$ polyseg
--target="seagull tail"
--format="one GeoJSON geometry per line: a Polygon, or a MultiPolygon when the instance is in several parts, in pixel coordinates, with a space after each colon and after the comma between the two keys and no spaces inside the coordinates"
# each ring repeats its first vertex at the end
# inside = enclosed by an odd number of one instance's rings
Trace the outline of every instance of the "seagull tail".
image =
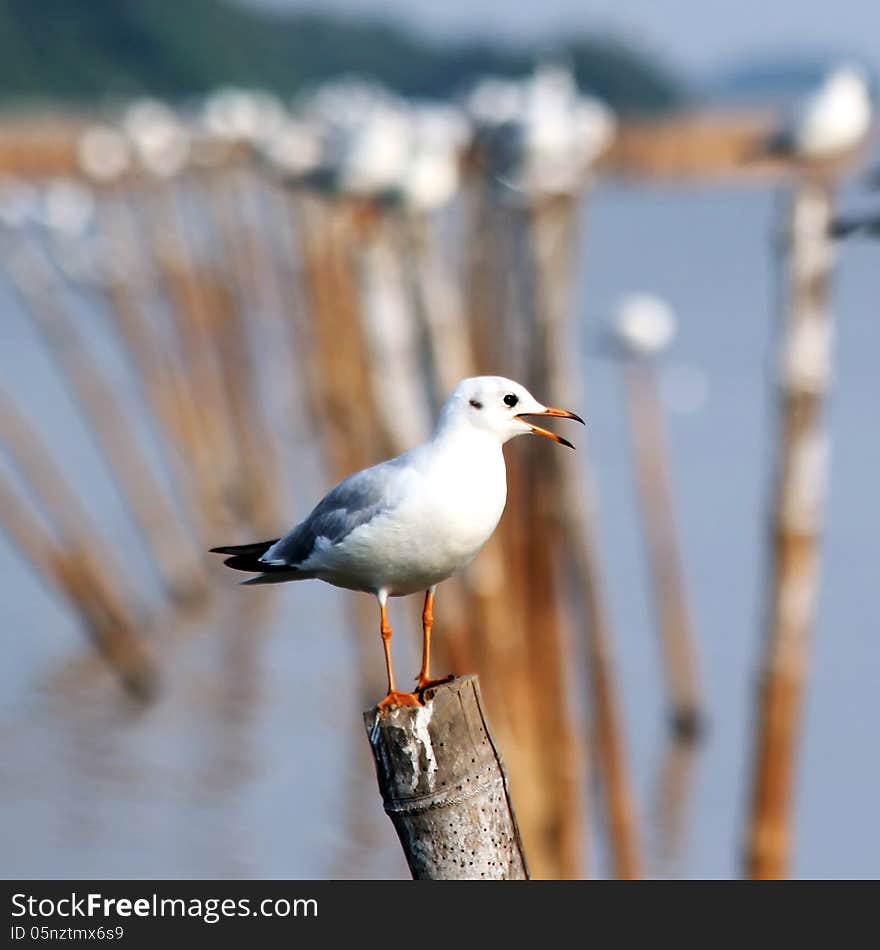
{"type": "Polygon", "coordinates": [[[285,565],[274,565],[265,563],[259,559],[276,543],[274,540],[241,545],[223,546],[211,549],[211,553],[229,555],[224,562],[226,566],[236,570],[253,573],[260,576],[245,581],[245,584],[266,583],[292,579],[298,574],[296,568],[285,565]],[[270,579],[262,580],[267,575],[270,579]]]}
{"type": "Polygon", "coordinates": [[[221,546],[210,549],[210,553],[214,553],[238,556],[251,556],[255,558],[261,557],[270,547],[276,543],[278,539],[252,543],[242,545],[221,546]]]}
{"type": "Polygon", "coordinates": [[[259,542],[243,545],[223,546],[212,549],[210,553],[230,555],[223,563],[234,570],[252,573],[256,575],[241,582],[245,586],[251,586],[314,578],[312,573],[300,570],[296,566],[281,564],[270,564],[259,560],[276,542],[277,540],[259,542]]]}
{"type": "Polygon", "coordinates": [[[310,578],[315,576],[309,573],[298,571],[294,568],[275,567],[242,581],[240,586],[251,586],[281,583],[296,580],[300,580],[310,578]]]}

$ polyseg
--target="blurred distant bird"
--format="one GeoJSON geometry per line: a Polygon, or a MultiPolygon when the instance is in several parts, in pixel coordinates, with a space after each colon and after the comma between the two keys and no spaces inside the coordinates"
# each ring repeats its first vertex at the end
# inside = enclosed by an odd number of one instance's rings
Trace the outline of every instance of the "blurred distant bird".
{"type": "Polygon", "coordinates": [[[676,331],[676,320],[675,315],[668,303],[661,298],[649,293],[631,293],[621,300],[615,312],[613,320],[613,330],[615,341],[627,354],[644,357],[655,355],[664,349],[672,340],[676,331]]]}
{"type": "Polygon", "coordinates": [[[481,143],[489,169],[498,183],[517,193],[545,195],[568,194],[581,187],[588,168],[610,143],[616,132],[617,122],[609,108],[597,99],[581,95],[571,71],[561,64],[547,63],[540,66],[530,78],[520,81],[488,77],[477,84],[467,99],[467,109],[477,128],[477,139],[481,143]]]}
{"type": "Polygon", "coordinates": [[[872,106],[867,75],[861,67],[854,65],[843,65],[832,71],[814,93],[805,99],[795,114],[750,154],[750,158],[775,156],[806,162],[838,159],[857,148],[866,140],[872,121],[872,106]]]}
{"type": "Polygon", "coordinates": [[[504,377],[465,378],[446,401],[431,439],[398,457],[351,475],[330,491],[305,520],[279,540],[216,548],[212,552],[231,555],[225,562],[231,568],[258,574],[244,584],[260,584],[317,578],[342,588],[373,593],[380,605],[380,623],[389,689],[379,707],[419,704],[417,695],[396,690],[390,651],[391,629],[386,612],[387,598],[426,591],[423,614],[423,659],[415,691],[431,686],[429,656],[435,586],[469,563],[491,535],[500,519],[506,500],[506,468],[501,446],[516,435],[535,433],[572,448],[567,440],[526,420],[530,416],[555,416],[584,421],[572,412],[543,406],[522,386],[504,377]]]}

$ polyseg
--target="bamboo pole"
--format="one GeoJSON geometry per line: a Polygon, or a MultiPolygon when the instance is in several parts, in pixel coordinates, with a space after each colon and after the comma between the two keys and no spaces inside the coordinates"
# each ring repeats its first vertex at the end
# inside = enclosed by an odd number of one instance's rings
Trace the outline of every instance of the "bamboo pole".
{"type": "Polygon", "coordinates": [[[466,676],[426,691],[422,707],[398,707],[382,712],[375,708],[364,713],[364,721],[373,754],[385,810],[395,827],[414,879],[499,880],[528,879],[528,868],[509,793],[506,772],[486,721],[477,676],[466,676]]]}
{"type": "MultiPolygon", "coordinates": [[[[391,448],[379,425],[374,406],[366,358],[367,349],[359,316],[355,284],[350,264],[352,230],[351,208],[312,197],[298,196],[290,211],[297,216],[295,235],[299,238],[309,318],[300,324],[298,365],[307,373],[311,404],[330,477],[340,479],[387,456],[391,448]]],[[[353,643],[361,658],[358,667],[364,671],[360,685],[364,702],[370,702],[381,682],[372,639],[358,635],[353,643]]],[[[374,616],[366,601],[358,597],[351,601],[355,629],[363,631],[373,629],[374,616]]]]}
{"type": "Polygon", "coordinates": [[[233,527],[246,517],[247,499],[242,495],[244,483],[217,348],[216,334],[218,315],[212,308],[196,266],[184,212],[181,206],[180,183],[156,181],[142,191],[139,203],[149,248],[166,299],[170,307],[176,350],[185,368],[184,379],[189,389],[191,401],[198,409],[201,427],[210,450],[208,456],[214,480],[219,490],[221,507],[215,512],[216,523],[233,527]]]}
{"type": "MultiPolygon", "coordinates": [[[[567,846],[561,846],[560,834],[569,839],[567,822],[558,822],[560,789],[568,789],[567,781],[559,785],[546,768],[542,735],[561,699],[532,667],[535,641],[532,624],[535,619],[527,601],[533,588],[528,546],[531,519],[540,517],[527,490],[527,451],[514,448],[518,463],[508,466],[508,503],[499,527],[465,576],[467,623],[464,647],[483,677],[487,696],[492,704],[497,735],[507,750],[512,785],[517,797],[520,827],[530,856],[532,873],[538,878],[578,877],[583,867],[567,846]]],[[[511,338],[521,339],[513,319],[519,299],[506,275],[523,264],[511,259],[509,242],[503,238],[516,224],[485,180],[474,177],[466,192],[467,251],[461,264],[467,289],[467,334],[462,340],[470,351],[471,366],[477,373],[498,373],[521,378],[522,352],[511,343],[511,338]]],[[[542,628],[556,623],[556,598],[549,597],[550,613],[542,621],[542,628]]],[[[539,599],[545,598],[537,579],[533,585],[539,599]]],[[[439,355],[434,361],[438,367],[443,364],[439,355]]],[[[539,669],[547,672],[541,659],[539,669]]]]}
{"type": "Polygon", "coordinates": [[[95,571],[101,574],[106,586],[116,589],[128,602],[135,603],[137,596],[124,575],[113,567],[119,562],[112,556],[103,561],[97,553],[103,545],[100,532],[77,495],[71,487],[50,451],[5,391],[0,388],[0,448],[9,458],[34,495],[66,546],[89,552],[95,571]]]}
{"type": "Polygon", "coordinates": [[[29,316],[59,368],[65,382],[82,409],[86,421],[96,434],[98,446],[111,466],[121,491],[152,555],[169,596],[176,601],[187,602],[202,588],[203,565],[188,534],[182,529],[179,517],[155,478],[104,374],[92,357],[57,296],[49,264],[31,241],[23,237],[12,245],[6,259],[7,272],[29,316]]]}
{"type": "Polygon", "coordinates": [[[98,204],[99,227],[122,266],[111,269],[99,287],[107,301],[122,343],[137,372],[144,399],[164,440],[171,447],[169,465],[198,528],[203,548],[213,537],[223,504],[214,468],[211,447],[207,442],[200,414],[182,368],[169,352],[160,330],[160,322],[147,306],[148,296],[152,290],[151,277],[144,262],[137,230],[128,198],[121,187],[112,189],[98,204]]]}
{"type": "MultiPolygon", "coordinates": [[[[536,470],[532,480],[545,495],[545,528],[535,523],[535,544],[539,547],[549,537],[562,537],[583,604],[596,761],[603,789],[614,876],[624,879],[640,878],[642,871],[635,810],[613,670],[611,640],[601,579],[590,483],[576,478],[574,469],[559,457],[535,455],[536,470]]],[[[525,233],[529,251],[521,274],[532,284],[523,296],[531,308],[528,321],[532,334],[527,346],[533,361],[528,379],[534,392],[547,392],[546,398],[563,402],[577,389],[568,361],[567,319],[570,272],[578,203],[569,195],[533,204],[526,212],[525,233]]]]}
{"type": "Polygon", "coordinates": [[[697,673],[696,644],[688,603],[677,540],[661,400],[653,365],[646,359],[635,356],[626,361],[624,373],[630,422],[631,450],[642,517],[643,533],[658,619],[670,725],[674,735],[686,742],[699,737],[703,724],[702,701],[697,673]]]}
{"type": "Polygon", "coordinates": [[[216,261],[206,268],[203,281],[210,305],[218,316],[216,335],[219,361],[237,442],[250,522],[258,532],[271,532],[279,520],[277,483],[280,479],[280,464],[277,440],[268,420],[259,383],[261,371],[255,352],[255,328],[267,323],[265,318],[270,311],[274,319],[280,316],[283,304],[268,245],[257,229],[260,208],[256,177],[238,162],[219,169],[210,169],[204,176],[200,197],[216,242],[216,261]]]}
{"type": "Polygon", "coordinates": [[[156,694],[157,672],[153,656],[141,634],[142,624],[131,612],[112,585],[108,583],[98,563],[88,550],[75,543],[62,547],[50,534],[41,522],[28,511],[0,471],[0,526],[7,533],[16,551],[28,560],[39,576],[65,597],[79,616],[87,633],[98,651],[105,659],[128,691],[138,699],[149,700],[156,694]]]}
{"type": "Polygon", "coordinates": [[[653,821],[655,834],[652,852],[652,876],[671,878],[677,876],[682,858],[685,833],[687,828],[686,817],[694,786],[695,768],[699,746],[697,742],[671,734],[667,736],[658,775],[654,803],[653,821]]]}
{"type": "Polygon", "coordinates": [[[788,300],[785,315],[779,373],[780,427],[770,525],[772,561],[767,599],[767,631],[757,699],[750,817],[744,865],[748,878],[785,878],[790,872],[791,857],[792,793],[801,708],[808,663],[810,633],[814,619],[818,589],[819,537],[824,507],[828,453],[822,405],[831,380],[833,326],[827,298],[832,256],[829,233],[833,205],[831,182],[805,178],[796,188],[792,199],[787,235],[788,300]]]}

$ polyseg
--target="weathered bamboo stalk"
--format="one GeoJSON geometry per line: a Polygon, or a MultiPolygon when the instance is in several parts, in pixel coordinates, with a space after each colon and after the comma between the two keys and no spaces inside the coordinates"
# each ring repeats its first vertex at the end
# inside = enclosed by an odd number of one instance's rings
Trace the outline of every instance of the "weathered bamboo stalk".
{"type": "Polygon", "coordinates": [[[201,428],[210,449],[211,469],[220,488],[223,509],[217,512],[218,521],[240,522],[248,506],[241,495],[243,480],[217,352],[215,332],[218,315],[212,311],[195,264],[185,216],[180,204],[179,184],[156,182],[142,193],[140,204],[153,260],[170,309],[177,350],[186,369],[185,378],[193,403],[198,409],[201,428]]]}
{"type": "Polygon", "coordinates": [[[100,286],[110,308],[123,345],[137,371],[145,401],[165,441],[170,445],[169,464],[198,526],[203,541],[211,540],[222,522],[218,520],[223,504],[214,468],[211,447],[206,441],[200,414],[180,363],[171,357],[159,331],[158,322],[146,305],[148,292],[153,290],[151,276],[144,264],[141,246],[127,195],[121,186],[106,194],[98,204],[99,226],[123,267],[112,269],[100,286]]]}
{"type": "Polygon", "coordinates": [[[98,445],[116,476],[122,496],[127,503],[152,555],[168,593],[174,600],[189,601],[200,588],[204,568],[190,535],[183,530],[178,516],[147,462],[143,452],[120,408],[112,387],[88,350],[57,295],[50,266],[37,246],[23,237],[6,257],[7,271],[28,315],[47,346],[72,394],[82,409],[85,420],[94,431],[98,445]]]}
{"type": "Polygon", "coordinates": [[[528,878],[528,868],[510,797],[505,768],[489,731],[476,676],[465,676],[425,692],[423,707],[395,707],[382,713],[376,708],[364,713],[365,726],[373,753],[379,786],[386,811],[395,826],[414,879],[503,880],[528,878]]]}
{"type": "MultiPolygon", "coordinates": [[[[615,877],[625,879],[638,878],[642,872],[635,809],[613,672],[611,641],[601,579],[589,483],[559,456],[535,454],[533,484],[539,493],[554,484],[557,489],[545,499],[545,527],[536,544],[546,543],[547,537],[562,537],[583,607],[596,761],[605,796],[610,848],[615,877]]],[[[521,274],[532,285],[523,296],[531,309],[528,322],[531,334],[527,346],[533,362],[527,376],[534,391],[547,392],[546,398],[566,404],[577,388],[566,356],[568,349],[567,328],[571,262],[578,204],[572,197],[564,196],[531,206],[525,226],[529,253],[521,274]]]]}
{"type": "Polygon", "coordinates": [[[279,473],[278,444],[267,417],[260,385],[261,368],[255,352],[256,335],[252,329],[267,322],[265,318],[271,311],[273,319],[281,317],[283,302],[267,242],[258,233],[259,196],[256,177],[236,162],[224,168],[209,170],[199,196],[216,241],[217,262],[203,269],[203,285],[209,304],[218,317],[215,333],[221,370],[237,442],[250,523],[259,533],[272,532],[281,515],[277,509],[279,473]]]}
{"type": "Polygon", "coordinates": [[[641,511],[648,566],[651,576],[658,619],[670,724],[674,735],[684,740],[696,739],[702,728],[702,701],[697,673],[696,646],[682,569],[675,524],[661,400],[654,368],[647,359],[634,357],[626,361],[625,374],[631,434],[631,451],[641,511]]]}
{"type": "MultiPolygon", "coordinates": [[[[365,359],[367,350],[359,317],[355,286],[350,264],[351,209],[310,197],[303,197],[296,202],[298,217],[296,235],[300,240],[299,253],[302,257],[309,316],[299,327],[298,364],[308,376],[311,405],[330,477],[340,478],[376,462],[390,452],[390,446],[381,430],[372,401],[372,391],[365,359]]],[[[376,659],[374,642],[366,636],[357,636],[353,643],[363,661],[357,665],[364,671],[360,686],[364,700],[369,701],[379,684],[379,668],[369,661],[376,659]]],[[[374,629],[375,616],[364,599],[356,598],[351,601],[355,628],[362,631],[374,629]]]]}
{"type": "Polygon", "coordinates": [[[818,543],[824,507],[828,457],[827,439],[823,419],[823,401],[831,379],[833,329],[827,297],[832,258],[829,231],[833,203],[830,182],[805,179],[793,194],[788,231],[788,296],[782,341],[780,373],[780,428],[770,526],[772,560],[768,593],[766,646],[760,675],[753,764],[751,810],[744,867],[749,878],[781,878],[789,875],[791,856],[792,792],[803,691],[807,672],[810,633],[814,619],[818,586],[818,543]]]}
{"type": "Polygon", "coordinates": [[[118,560],[112,557],[103,560],[97,555],[102,546],[101,533],[79,498],[65,477],[54,456],[8,394],[0,387],[0,451],[8,456],[13,466],[25,481],[66,547],[89,552],[95,571],[101,574],[107,587],[114,588],[121,597],[131,603],[137,602],[137,594],[130,586],[127,576],[118,570],[118,560]]]}
{"type": "Polygon", "coordinates": [[[428,393],[422,379],[423,357],[414,310],[406,293],[405,269],[406,263],[396,251],[393,237],[398,221],[376,212],[368,217],[361,215],[361,225],[351,249],[357,286],[360,320],[367,351],[367,366],[373,394],[372,402],[378,414],[378,420],[394,452],[402,452],[428,437],[432,424],[428,393]]]}
{"type": "Polygon", "coordinates": [[[107,580],[90,552],[74,543],[62,547],[39,520],[26,510],[17,494],[0,472],[0,526],[9,536],[17,552],[28,560],[40,576],[66,598],[79,616],[92,642],[131,694],[141,699],[149,699],[154,695],[157,683],[157,671],[153,657],[141,635],[139,625],[130,612],[130,607],[107,580]]]}
{"type": "Polygon", "coordinates": [[[436,224],[430,216],[404,211],[396,235],[412,313],[421,339],[424,385],[435,415],[451,391],[461,379],[474,375],[474,363],[470,337],[459,292],[444,261],[436,224]]]}
{"type": "MultiPolygon", "coordinates": [[[[559,618],[555,584],[544,590],[546,545],[531,550],[532,535],[544,507],[531,492],[535,472],[528,470],[533,447],[516,446],[517,464],[508,468],[508,507],[495,535],[469,571],[467,581],[469,608],[468,645],[474,667],[482,672],[495,714],[496,730],[507,748],[511,782],[517,796],[520,825],[530,856],[532,871],[537,878],[577,877],[582,873],[583,836],[572,828],[579,825],[580,807],[567,811],[570,772],[577,755],[568,745],[564,754],[556,756],[547,748],[546,735],[556,735],[557,729],[548,725],[566,704],[556,677],[545,678],[559,660],[554,632],[559,618]],[[547,770],[548,757],[565,764],[565,779],[559,783],[555,768],[547,770]],[[543,634],[535,637],[536,621],[543,634]],[[548,611],[537,620],[543,606],[548,611]]],[[[484,182],[474,182],[468,224],[471,229],[466,257],[471,360],[477,372],[499,373],[523,379],[529,354],[524,353],[522,323],[514,318],[523,301],[507,276],[526,266],[521,258],[512,258],[509,242],[503,237],[515,229],[515,219],[484,182]]],[[[558,734],[569,736],[567,724],[558,734]]]]}
{"type": "Polygon", "coordinates": [[[653,812],[653,838],[651,876],[668,878],[677,876],[682,857],[685,833],[689,823],[685,821],[694,786],[695,770],[699,743],[671,734],[666,736],[664,751],[658,773],[653,812]]]}

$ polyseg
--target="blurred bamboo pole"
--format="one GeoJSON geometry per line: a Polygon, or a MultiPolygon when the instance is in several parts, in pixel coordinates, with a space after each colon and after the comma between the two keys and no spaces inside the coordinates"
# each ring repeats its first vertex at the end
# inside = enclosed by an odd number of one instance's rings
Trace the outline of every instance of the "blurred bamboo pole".
{"type": "Polygon", "coordinates": [[[404,212],[400,226],[397,230],[398,250],[403,262],[404,277],[411,299],[410,307],[419,331],[423,356],[425,384],[432,409],[436,416],[448,395],[461,379],[474,375],[474,359],[461,299],[443,256],[436,223],[430,216],[404,212]]]}
{"type": "Polygon", "coordinates": [[[6,270],[25,310],[55,361],[64,380],[82,410],[86,422],[96,435],[98,444],[115,475],[121,492],[154,560],[169,596],[176,602],[190,603],[204,592],[204,567],[190,536],[182,527],[178,516],[154,475],[105,375],[90,354],[71,317],[62,307],[49,263],[34,243],[22,234],[5,257],[6,270]]]}
{"type": "Polygon", "coordinates": [[[108,555],[106,560],[98,553],[102,546],[101,533],[66,478],[48,448],[6,392],[0,388],[0,447],[27,484],[66,546],[89,552],[94,565],[95,572],[101,574],[104,586],[115,589],[127,602],[136,603],[137,596],[123,573],[111,566],[119,562],[108,555]]]}
{"type": "Polygon", "coordinates": [[[184,368],[182,377],[189,389],[191,402],[198,410],[201,428],[210,448],[208,454],[209,467],[219,490],[218,509],[212,514],[219,531],[234,529],[246,517],[247,501],[242,495],[244,484],[217,349],[215,334],[218,315],[212,311],[194,261],[194,254],[181,201],[180,183],[155,180],[140,190],[138,205],[152,259],[170,309],[176,348],[184,368]]]}
{"type": "Polygon", "coordinates": [[[299,232],[303,223],[300,208],[300,196],[270,180],[263,182],[265,209],[273,268],[278,285],[279,328],[280,334],[275,351],[282,365],[280,385],[277,397],[281,412],[281,422],[297,435],[316,436],[316,425],[321,413],[315,407],[320,397],[313,385],[315,369],[308,355],[312,352],[310,318],[305,263],[302,251],[304,240],[299,232]]]}
{"type": "Polygon", "coordinates": [[[808,663],[810,633],[814,618],[818,588],[818,543],[824,507],[829,448],[823,420],[823,402],[831,380],[833,327],[827,297],[832,254],[829,232],[833,201],[831,182],[806,178],[795,188],[786,228],[788,297],[784,321],[779,372],[780,427],[770,525],[772,559],[767,604],[767,633],[757,701],[750,815],[744,867],[748,878],[771,879],[786,877],[790,871],[791,853],[792,797],[801,708],[808,663]]]}
{"type": "MultiPolygon", "coordinates": [[[[569,785],[556,781],[555,768],[546,769],[544,726],[554,713],[543,710],[545,702],[556,708],[563,701],[537,674],[526,676],[522,671],[531,665],[536,640],[528,601],[532,587],[528,546],[533,504],[526,487],[529,483],[525,458],[529,453],[516,447],[517,463],[508,467],[508,504],[496,532],[464,577],[467,595],[466,651],[484,680],[487,698],[492,703],[496,732],[505,749],[522,832],[535,878],[577,877],[584,867],[575,851],[583,841],[569,848],[571,827],[562,813],[569,785]]],[[[514,318],[519,296],[507,275],[519,265],[512,257],[511,243],[500,238],[511,226],[508,212],[487,181],[476,178],[468,185],[465,222],[468,245],[463,261],[463,278],[467,287],[467,324],[469,331],[462,341],[471,351],[472,371],[523,376],[517,369],[525,360],[514,318]]],[[[553,600],[546,621],[553,624],[558,614],[553,600]]]]}
{"type": "Polygon", "coordinates": [[[98,559],[76,542],[62,547],[38,520],[27,512],[20,499],[0,471],[0,525],[10,538],[17,552],[27,559],[40,577],[49,583],[66,598],[80,618],[87,633],[98,651],[118,676],[129,693],[140,700],[149,700],[156,694],[157,672],[153,656],[142,636],[143,619],[134,617],[114,587],[106,581],[98,559]]]}
{"type": "Polygon", "coordinates": [[[196,523],[203,548],[213,539],[213,521],[221,503],[212,467],[210,446],[206,443],[198,409],[183,376],[183,369],[171,356],[158,331],[156,316],[147,309],[145,297],[150,289],[127,196],[120,190],[115,189],[98,202],[98,219],[101,232],[115,252],[119,267],[113,267],[100,283],[100,290],[105,297],[123,346],[136,370],[146,405],[168,451],[166,459],[192,518],[196,523]]]}
{"type": "Polygon", "coordinates": [[[645,358],[635,356],[626,360],[624,372],[630,423],[631,451],[642,518],[642,527],[659,626],[670,726],[674,735],[684,741],[696,740],[702,730],[703,720],[702,700],[697,672],[696,639],[692,624],[682,569],[675,523],[662,404],[654,366],[645,358]]]}
{"type": "Polygon", "coordinates": [[[403,452],[427,438],[433,426],[429,398],[430,393],[423,380],[424,356],[416,314],[407,295],[405,275],[410,252],[400,255],[394,237],[401,223],[400,217],[375,210],[357,215],[354,220],[357,227],[350,251],[366,354],[366,364],[378,420],[393,454],[403,452]]]}
{"type": "MultiPolygon", "coordinates": [[[[358,212],[347,204],[297,195],[290,209],[297,217],[296,226],[310,317],[301,329],[298,366],[308,367],[317,431],[331,477],[338,480],[389,455],[391,448],[378,423],[366,359],[367,350],[358,309],[357,292],[351,266],[351,241],[356,229],[351,217],[358,212]]],[[[366,631],[375,629],[375,617],[372,607],[364,598],[351,598],[350,603],[357,635],[353,640],[359,659],[361,695],[367,707],[373,704],[381,683],[376,644],[366,631]]]]}
{"type": "Polygon", "coordinates": [[[647,356],[634,353],[625,362],[624,375],[630,424],[631,451],[642,518],[642,529],[658,618],[671,731],[665,742],[656,791],[654,813],[655,839],[652,857],[660,876],[673,877],[680,858],[686,825],[685,816],[692,789],[697,752],[704,727],[701,695],[696,669],[695,640],[681,567],[674,516],[662,404],[655,367],[647,356]]]}
{"type": "MultiPolygon", "coordinates": [[[[349,201],[328,202],[298,196],[296,232],[300,238],[305,265],[312,317],[304,331],[311,349],[300,357],[310,364],[319,385],[318,414],[325,421],[320,430],[333,473],[337,478],[407,446],[415,433],[406,434],[386,412],[379,412],[376,400],[384,396],[385,377],[371,375],[367,356],[379,357],[383,366],[396,364],[384,347],[390,344],[377,324],[386,315],[383,300],[396,312],[406,304],[398,296],[407,262],[394,259],[388,242],[399,223],[368,203],[349,201]]],[[[448,661],[455,670],[472,669],[481,651],[480,638],[473,635],[480,616],[471,596],[461,605],[453,584],[443,595],[442,636],[438,638],[438,662],[448,661]]],[[[388,402],[393,410],[414,391],[420,401],[427,397],[423,383],[413,379],[417,361],[410,327],[405,335],[404,368],[396,366],[398,398],[388,402]]],[[[376,678],[368,673],[376,664],[372,638],[365,634],[357,637],[357,649],[363,653],[364,693],[372,703],[376,678]]],[[[503,611],[495,611],[495,641],[517,620],[508,600],[503,611]]],[[[526,709],[519,708],[509,735],[522,738],[522,728],[534,720],[526,709]]],[[[554,857],[547,862],[545,876],[559,876],[554,857]]],[[[374,620],[370,611],[357,626],[372,631],[374,620]]],[[[523,788],[530,791],[528,777],[534,770],[523,770],[523,788]]],[[[522,652],[515,679],[522,680],[522,652]]],[[[505,600],[500,591],[494,599],[500,607],[505,600]]],[[[367,603],[359,599],[352,602],[356,610],[367,603]]],[[[414,320],[411,302],[405,319],[414,320]]],[[[487,664],[494,673],[491,650],[487,664]]],[[[403,312],[390,316],[399,322],[403,312]]],[[[553,785],[552,774],[544,785],[553,785]]]]}
{"type": "MultiPolygon", "coordinates": [[[[514,508],[526,512],[523,579],[527,593],[524,605],[531,635],[527,640],[530,660],[540,685],[540,700],[535,704],[544,738],[538,748],[547,771],[556,760],[558,790],[550,825],[555,835],[554,847],[559,850],[564,877],[582,877],[584,826],[581,802],[584,756],[582,745],[577,741],[569,701],[572,683],[566,681],[571,642],[560,604],[563,587],[557,539],[567,535],[566,519],[573,513],[562,509],[561,499],[574,460],[549,452],[529,452],[526,459],[526,475],[514,489],[514,508]],[[558,773],[561,760],[567,764],[562,774],[558,773]],[[554,742],[547,742],[547,735],[554,735],[554,742]]],[[[515,222],[518,238],[514,271],[522,282],[521,301],[522,322],[518,336],[513,328],[526,386],[549,404],[557,404],[565,396],[560,391],[560,353],[568,314],[571,220],[577,204],[573,199],[533,200],[515,222]]]]}
{"type": "MultiPolygon", "coordinates": [[[[537,708],[542,699],[530,678],[521,676],[530,641],[527,615],[510,605],[525,594],[516,568],[523,560],[514,553],[523,549],[524,540],[514,505],[510,506],[496,533],[464,575],[445,584],[442,597],[442,631],[435,644],[437,664],[445,670],[480,670],[493,708],[496,733],[509,751],[508,762],[520,806],[520,824],[529,840],[537,875],[552,878],[573,874],[553,835],[546,833],[557,788],[553,782],[534,782],[541,741],[537,708]]],[[[473,314],[474,332],[470,334],[461,303],[440,247],[438,219],[405,210],[393,218],[401,272],[409,297],[410,320],[415,323],[417,342],[422,354],[422,387],[435,413],[459,380],[474,374],[478,356],[472,349],[481,341],[488,345],[490,334],[484,332],[489,316],[483,312],[473,314]]],[[[510,471],[509,482],[515,485],[518,475],[510,471]]]]}
{"type": "Polygon", "coordinates": [[[280,479],[279,445],[268,418],[260,385],[261,368],[255,349],[255,328],[266,326],[272,320],[283,319],[283,301],[268,242],[257,228],[259,212],[259,183],[252,172],[236,162],[226,167],[207,170],[201,202],[206,209],[208,223],[218,242],[218,262],[206,269],[206,285],[213,305],[220,315],[218,341],[219,358],[235,429],[251,522],[257,532],[271,532],[280,520],[278,483],[280,479]]]}
{"type": "MultiPolygon", "coordinates": [[[[416,271],[418,258],[415,243],[414,223],[405,211],[388,211],[375,207],[354,215],[355,231],[349,254],[358,295],[359,310],[372,390],[371,402],[378,415],[377,421],[393,454],[401,453],[429,437],[434,425],[433,410],[438,382],[433,366],[439,358],[426,325],[425,290],[416,271]]],[[[445,584],[442,596],[442,624],[434,641],[435,669],[470,670],[475,668],[475,652],[468,619],[469,613],[461,583],[445,584]]],[[[414,600],[409,605],[414,626],[418,626],[422,613],[414,600]]]]}
{"type": "Polygon", "coordinates": [[[503,342],[504,308],[506,292],[504,258],[501,247],[505,226],[500,209],[493,197],[491,184],[480,175],[474,174],[465,183],[465,194],[467,231],[466,238],[467,252],[464,278],[467,286],[466,311],[471,347],[475,362],[475,371],[479,374],[493,373],[503,361],[503,342]]]}
{"type": "MultiPolygon", "coordinates": [[[[543,476],[536,471],[536,481],[557,487],[553,495],[545,486],[552,535],[564,539],[567,559],[582,598],[588,659],[596,765],[604,791],[610,849],[615,876],[624,880],[641,877],[642,868],[635,810],[613,670],[611,640],[601,578],[589,478],[578,479],[572,466],[563,464],[559,456],[535,456],[535,465],[547,467],[543,476]]],[[[534,204],[529,210],[527,224],[532,256],[531,266],[524,271],[535,284],[529,296],[534,310],[531,321],[535,334],[528,344],[539,378],[533,391],[547,392],[550,399],[564,401],[577,390],[568,355],[571,345],[566,328],[569,303],[571,258],[575,244],[578,204],[569,195],[534,204]]]]}
{"type": "Polygon", "coordinates": [[[652,876],[669,878],[677,876],[682,858],[684,838],[688,823],[685,819],[693,790],[698,747],[698,743],[682,739],[674,734],[666,737],[654,798],[654,815],[655,837],[652,857],[654,866],[652,876]]]}

